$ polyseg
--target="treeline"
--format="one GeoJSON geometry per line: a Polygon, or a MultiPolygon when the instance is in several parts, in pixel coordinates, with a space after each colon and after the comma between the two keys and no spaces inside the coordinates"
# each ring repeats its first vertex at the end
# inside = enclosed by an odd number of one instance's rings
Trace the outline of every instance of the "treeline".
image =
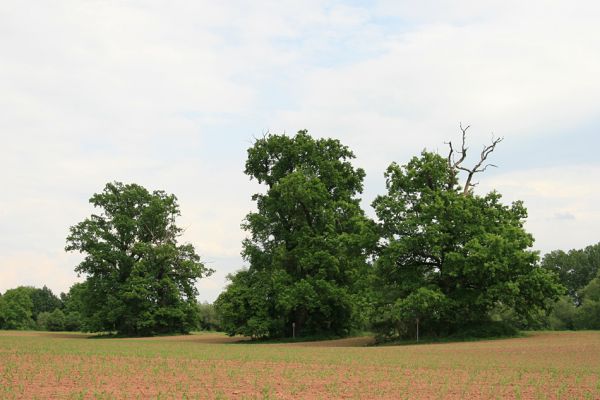
{"type": "Polygon", "coordinates": [[[566,293],[553,306],[548,318],[543,320],[545,326],[554,329],[600,329],[600,243],[581,249],[573,249],[567,252],[560,250],[553,251],[545,255],[542,261],[542,266],[557,275],[559,280],[566,289],[566,293]]]}
{"type": "MultiPolygon", "coordinates": [[[[94,330],[85,316],[84,300],[81,296],[85,296],[85,289],[82,283],[76,283],[70,289],[68,293],[61,293],[58,297],[48,287],[39,288],[23,286],[7,290],[4,294],[0,294],[0,329],[11,330],[36,330],[59,331],[82,331],[89,332],[94,330]]],[[[197,303],[194,324],[192,329],[206,331],[216,331],[221,329],[214,305],[204,302],[197,303]]]]}
{"type": "MultiPolygon", "coordinates": [[[[182,230],[175,224],[180,212],[176,196],[160,191],[150,191],[136,184],[110,183],[89,199],[98,212],[71,227],[65,250],[83,253],[84,259],[74,270],[86,280],[73,286],[54,309],[21,312],[29,322],[19,326],[10,312],[0,318],[3,328],[26,328],[41,319],[47,329],[57,327],[52,320],[78,321],[78,329],[95,332],[115,332],[126,335],[149,335],[218,328],[231,335],[239,334],[259,338],[299,336],[343,336],[358,330],[372,330],[384,338],[427,336],[494,336],[512,334],[517,329],[561,328],[569,329],[593,327],[598,318],[598,246],[579,251],[549,253],[540,261],[538,253],[532,250],[534,238],[523,228],[528,213],[521,201],[504,204],[499,192],[476,194],[474,177],[492,165],[486,162],[501,138],[484,147],[471,167],[467,165],[466,128],[462,129],[462,141],[458,146],[450,143],[447,156],[425,151],[403,164],[392,163],[385,172],[386,191],[372,202],[377,219],[367,218],[360,199],[366,172],[353,165],[354,153],[335,138],[314,139],[304,130],[293,136],[269,134],[255,141],[249,149],[244,173],[264,187],[252,196],[257,209],[246,216],[241,227],[248,233],[241,250],[248,267],[229,276],[229,284],[213,305],[198,305],[196,281],[215,272],[203,264],[191,243],[178,243],[182,230]]],[[[13,304],[20,295],[6,292],[0,304],[13,304]]]]}
{"type": "Polygon", "coordinates": [[[29,329],[59,331],[78,331],[82,328],[80,312],[69,295],[62,293],[58,298],[48,287],[39,288],[23,286],[8,290],[0,296],[0,329],[9,329],[22,330],[29,329]]]}
{"type": "MultiPolygon", "coordinates": [[[[528,330],[542,329],[563,330],[600,329],[600,243],[581,249],[573,249],[568,251],[556,250],[546,254],[542,259],[541,266],[554,274],[565,289],[564,294],[544,312],[529,320],[516,317],[512,310],[499,306],[490,312],[490,320],[501,321],[519,329],[528,330]]],[[[49,288],[21,287],[7,290],[4,294],[0,294],[0,329],[64,331],[91,331],[83,317],[81,283],[75,283],[68,293],[62,293],[57,297],[49,288]]],[[[197,304],[197,321],[194,329],[201,331],[221,331],[223,325],[214,305],[204,302],[197,304]]],[[[367,320],[362,329],[373,329],[367,320]]]]}

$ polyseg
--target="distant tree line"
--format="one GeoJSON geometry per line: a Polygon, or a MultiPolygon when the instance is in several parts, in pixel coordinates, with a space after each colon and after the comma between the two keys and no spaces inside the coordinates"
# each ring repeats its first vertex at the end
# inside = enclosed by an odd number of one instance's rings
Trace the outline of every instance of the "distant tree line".
{"type": "Polygon", "coordinates": [[[136,335],[146,335],[219,329],[231,335],[239,334],[259,338],[322,336],[343,336],[359,330],[371,330],[384,338],[467,335],[494,336],[514,333],[516,329],[600,329],[599,244],[582,250],[552,251],[541,259],[532,249],[533,237],[523,229],[528,212],[519,200],[507,206],[497,192],[475,194],[475,176],[493,165],[486,161],[501,139],[495,139],[480,152],[473,166],[467,167],[466,128],[462,128],[462,141],[459,148],[450,142],[447,156],[425,151],[402,165],[393,162],[385,172],[386,192],[372,202],[377,220],[367,217],[359,201],[366,172],[353,166],[354,152],[333,138],[314,139],[304,130],[293,136],[267,134],[249,148],[244,172],[264,187],[252,196],[257,209],[247,215],[241,227],[249,234],[243,242],[242,256],[249,266],[229,276],[229,284],[213,304],[197,303],[196,281],[214,272],[203,265],[192,244],[178,243],[182,230],[175,224],[180,212],[176,197],[159,190],[152,192],[136,184],[109,183],[89,200],[98,212],[71,228],[65,250],[80,252],[85,257],[75,270],[86,279],[58,298],[49,289],[17,288],[0,295],[0,329],[78,330],[136,335]]]}
{"type": "Polygon", "coordinates": [[[40,288],[21,286],[7,291],[0,296],[0,329],[14,329],[18,330],[31,329],[57,331],[77,331],[81,329],[81,319],[77,307],[73,305],[68,296],[63,293],[58,297],[47,287],[40,288]]]}
{"type": "MultiPolygon", "coordinates": [[[[48,287],[39,288],[23,286],[7,290],[4,294],[0,294],[0,329],[11,330],[73,331],[84,331],[88,332],[95,331],[89,321],[84,317],[85,307],[83,306],[85,293],[85,287],[83,283],[75,283],[67,293],[61,293],[57,297],[48,287]]],[[[192,330],[215,331],[222,330],[215,310],[214,305],[204,302],[196,304],[194,324],[191,328],[192,330]]]]}
{"type": "Polygon", "coordinates": [[[553,329],[600,329],[600,243],[581,249],[573,249],[567,252],[556,250],[545,255],[542,261],[542,266],[557,275],[559,280],[566,289],[566,294],[559,299],[553,306],[545,325],[553,329]]]}

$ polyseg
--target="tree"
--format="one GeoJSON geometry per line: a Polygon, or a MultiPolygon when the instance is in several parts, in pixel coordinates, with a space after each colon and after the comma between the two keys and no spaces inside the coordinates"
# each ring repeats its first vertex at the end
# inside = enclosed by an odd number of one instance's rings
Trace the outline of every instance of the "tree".
{"type": "Polygon", "coordinates": [[[37,288],[31,288],[31,292],[30,294],[33,304],[33,318],[36,319],[39,313],[44,312],[51,312],[58,308],[62,308],[63,305],[61,300],[45,285],[41,289],[37,288]]]}
{"type": "Polygon", "coordinates": [[[575,329],[592,329],[596,330],[600,329],[600,271],[596,277],[589,282],[581,291],[578,296],[581,300],[581,305],[577,309],[574,323],[575,329]]]}
{"type": "Polygon", "coordinates": [[[368,249],[376,240],[372,224],[364,215],[357,196],[361,193],[365,173],[351,164],[354,154],[335,139],[313,139],[305,130],[292,137],[281,135],[268,135],[256,141],[248,151],[245,173],[266,187],[266,192],[252,195],[258,210],[248,214],[242,226],[251,236],[243,242],[242,254],[250,267],[231,276],[231,283],[215,304],[227,333],[274,337],[291,336],[294,323],[296,335],[327,334],[343,335],[358,324],[361,314],[355,306],[365,297],[364,283],[370,269],[366,261],[368,249]]]}
{"type": "Polygon", "coordinates": [[[46,322],[47,329],[51,331],[61,331],[65,330],[66,319],[65,315],[62,310],[57,308],[48,315],[46,322]]]}
{"type": "Polygon", "coordinates": [[[81,331],[83,326],[81,316],[79,312],[70,312],[65,315],[65,319],[64,330],[69,331],[81,331]]]}
{"type": "Polygon", "coordinates": [[[500,194],[493,192],[480,196],[473,193],[473,174],[485,170],[483,163],[499,141],[496,140],[481,153],[481,158],[474,168],[464,168],[468,173],[465,187],[460,187],[458,180],[466,154],[463,128],[463,145],[457,161],[452,157],[457,154],[450,143],[450,154],[447,158],[425,151],[402,167],[393,162],[385,173],[387,194],[377,197],[373,204],[380,223],[382,236],[376,266],[379,298],[377,327],[382,334],[403,334],[397,327],[399,319],[406,325],[416,317],[414,303],[420,300],[427,305],[418,309],[424,333],[440,335],[454,333],[467,326],[488,321],[490,311],[499,305],[513,308],[518,316],[528,316],[548,307],[548,300],[557,297],[561,288],[548,271],[537,266],[537,254],[530,250],[534,239],[522,228],[527,214],[522,203],[518,201],[509,206],[502,204],[500,194]]]}
{"type": "Polygon", "coordinates": [[[553,308],[549,318],[549,325],[552,329],[561,330],[567,329],[571,330],[584,329],[600,329],[600,271],[586,286],[577,292],[577,296],[578,304],[576,304],[572,297],[568,295],[560,298],[557,302],[553,304],[553,308]]]}
{"type": "Polygon", "coordinates": [[[32,316],[33,303],[30,296],[30,288],[26,287],[20,287],[7,290],[0,298],[0,328],[5,329],[15,329],[20,330],[33,328],[35,325],[32,316]]]}
{"type": "Polygon", "coordinates": [[[558,276],[559,280],[567,289],[567,294],[554,304],[550,315],[548,324],[551,328],[559,330],[566,329],[600,329],[600,243],[580,249],[572,249],[567,252],[560,250],[554,250],[544,256],[542,262],[542,267],[558,276]]]}
{"type": "Polygon", "coordinates": [[[87,303],[86,299],[87,285],[85,281],[81,283],[76,283],[72,285],[67,293],[61,293],[60,298],[64,305],[65,319],[65,330],[70,331],[92,331],[88,327],[89,325],[83,315],[85,314],[86,304],[89,304],[87,308],[93,308],[93,304],[87,303]]]}
{"type": "Polygon", "coordinates": [[[230,282],[225,291],[221,293],[215,303],[216,310],[223,330],[231,336],[238,334],[255,338],[264,338],[277,335],[282,335],[286,328],[282,317],[277,318],[276,312],[280,311],[276,302],[278,291],[284,289],[277,284],[279,274],[270,274],[264,271],[257,271],[241,270],[227,277],[230,282]]]}
{"type": "Polygon", "coordinates": [[[85,255],[84,260],[76,267],[76,271],[87,276],[84,289],[83,313],[88,329],[94,331],[111,331],[129,335],[147,335],[174,332],[187,332],[196,325],[197,313],[196,300],[197,292],[195,281],[214,272],[203,265],[191,244],[177,244],[182,231],[174,222],[180,213],[176,197],[161,191],[150,192],[138,184],[108,183],[102,192],[93,195],[89,202],[102,211],[71,227],[66,246],[66,251],[79,251],[85,255]]]}
{"type": "Polygon", "coordinates": [[[567,292],[577,306],[581,304],[578,292],[592,281],[600,269],[600,243],[594,245],[588,246],[584,249],[573,249],[566,252],[559,250],[552,251],[543,257],[542,264],[544,268],[557,274],[561,283],[567,288],[567,292]]]}
{"type": "Polygon", "coordinates": [[[38,313],[36,320],[36,328],[39,330],[48,330],[48,321],[50,317],[50,312],[45,311],[38,313]]]}

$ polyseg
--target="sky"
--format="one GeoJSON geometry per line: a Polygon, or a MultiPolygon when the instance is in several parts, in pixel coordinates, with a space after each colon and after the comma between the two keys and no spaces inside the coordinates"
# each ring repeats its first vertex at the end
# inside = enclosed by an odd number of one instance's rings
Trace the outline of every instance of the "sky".
{"type": "Polygon", "coordinates": [[[140,184],[151,190],[161,189],[178,196],[182,214],[177,223],[186,229],[181,241],[193,243],[205,263],[217,272],[198,282],[200,300],[212,302],[224,288],[227,275],[245,266],[239,254],[245,233],[239,228],[244,216],[254,208],[250,195],[262,188],[243,174],[246,152],[255,138],[268,132],[292,134],[306,128],[313,136],[337,138],[356,153],[355,165],[367,171],[362,204],[370,216],[372,199],[385,192],[384,169],[393,161],[403,164],[426,148],[446,155],[448,140],[460,141],[459,124],[470,125],[468,143],[474,155],[494,137],[504,137],[489,160],[499,166],[478,177],[477,193],[498,190],[506,201],[523,200],[530,213],[525,228],[535,236],[535,251],[580,248],[600,242],[600,160],[597,154],[600,143],[600,3],[596,1],[507,0],[371,1],[152,1],[34,1],[2,0],[0,8],[0,292],[19,285],[46,286],[59,294],[81,279],[73,270],[83,256],[63,251],[68,230],[95,211],[87,200],[111,181],[140,184]]]}

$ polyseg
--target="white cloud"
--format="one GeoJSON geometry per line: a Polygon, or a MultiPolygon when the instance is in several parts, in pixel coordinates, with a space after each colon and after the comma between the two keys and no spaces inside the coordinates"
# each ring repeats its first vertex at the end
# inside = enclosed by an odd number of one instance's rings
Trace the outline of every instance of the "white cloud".
{"type": "Polygon", "coordinates": [[[600,175],[600,165],[588,165],[586,166],[571,166],[551,167],[502,173],[482,179],[480,191],[487,191],[495,189],[502,193],[506,201],[523,200],[529,214],[526,227],[536,238],[536,248],[545,252],[557,249],[581,248],[599,241],[598,230],[600,223],[600,212],[597,206],[600,202],[600,193],[594,183],[600,175]]]}
{"type": "Polygon", "coordinates": [[[576,124],[598,118],[597,104],[600,100],[600,52],[597,45],[598,26],[590,15],[600,11],[598,4],[590,2],[577,10],[569,3],[544,2],[543,13],[540,12],[541,3],[524,6],[520,3],[446,2],[424,2],[425,7],[405,2],[390,2],[382,6],[389,16],[390,8],[399,10],[398,15],[417,19],[416,26],[387,36],[383,45],[388,51],[374,57],[345,66],[312,70],[298,88],[297,107],[281,112],[277,121],[278,126],[308,126],[314,132],[352,138],[358,148],[373,148],[374,160],[381,158],[380,147],[389,158],[395,153],[405,157],[425,147],[440,144],[454,134],[459,121],[473,124],[476,128],[471,131],[476,140],[485,140],[492,130],[499,135],[512,137],[543,136],[568,129],[576,124]]]}

